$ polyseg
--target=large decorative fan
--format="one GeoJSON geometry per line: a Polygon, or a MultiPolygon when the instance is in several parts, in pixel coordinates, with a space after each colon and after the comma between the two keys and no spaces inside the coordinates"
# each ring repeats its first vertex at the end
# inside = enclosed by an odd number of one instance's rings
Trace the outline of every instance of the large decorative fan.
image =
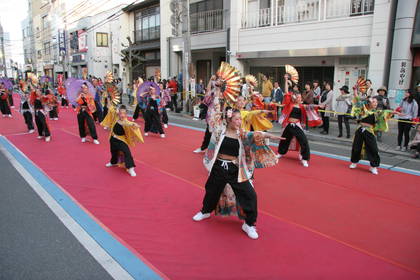
{"type": "Polygon", "coordinates": [[[286,73],[288,73],[290,76],[292,81],[297,84],[299,80],[299,75],[297,71],[293,66],[289,65],[285,65],[285,69],[286,73]]]}
{"type": "Polygon", "coordinates": [[[258,83],[258,82],[255,76],[254,76],[250,74],[246,75],[245,78],[246,82],[250,84],[254,87],[257,87],[258,83]]]}
{"type": "Polygon", "coordinates": [[[77,102],[76,101],[81,91],[82,84],[86,84],[88,88],[89,93],[93,98],[95,95],[95,89],[93,85],[88,81],[80,79],[67,79],[66,81],[66,85],[67,95],[68,99],[71,104],[76,106],[77,102]]]}
{"type": "Polygon", "coordinates": [[[34,85],[37,85],[39,81],[37,76],[36,75],[32,73],[28,73],[28,78],[32,81],[30,82],[34,85]]]}
{"type": "Polygon", "coordinates": [[[116,106],[120,104],[121,102],[121,95],[116,86],[112,83],[108,83],[107,81],[104,85],[105,89],[105,93],[104,91],[103,96],[105,98],[109,98],[110,101],[116,106]]]}
{"type": "Polygon", "coordinates": [[[149,91],[152,86],[156,91],[156,94],[160,96],[160,90],[159,85],[155,83],[150,81],[145,81],[147,82],[144,82],[138,87],[137,92],[137,100],[139,103],[142,99],[141,93],[142,94],[146,92],[150,92],[149,91]]]}
{"type": "Polygon", "coordinates": [[[365,81],[364,77],[359,77],[356,83],[356,85],[355,85],[359,92],[364,93],[366,93],[367,89],[366,79],[365,81]]]}
{"type": "Polygon", "coordinates": [[[226,99],[231,101],[236,102],[236,97],[239,96],[240,90],[240,76],[239,72],[236,68],[225,62],[222,62],[221,65],[216,74],[225,84],[225,88],[223,94],[226,99]]]}

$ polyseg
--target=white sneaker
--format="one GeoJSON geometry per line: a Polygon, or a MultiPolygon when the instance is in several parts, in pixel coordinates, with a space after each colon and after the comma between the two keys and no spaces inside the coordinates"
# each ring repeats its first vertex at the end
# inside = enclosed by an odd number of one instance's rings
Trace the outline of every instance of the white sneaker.
{"type": "Polygon", "coordinates": [[[59,118],[54,118],[55,121],[59,120],[57,119],[59,118]]]}
{"type": "Polygon", "coordinates": [[[193,220],[199,222],[197,221],[201,221],[205,219],[210,218],[210,213],[203,214],[201,211],[199,212],[195,215],[193,216],[193,220]]]}
{"type": "Polygon", "coordinates": [[[11,108],[15,108],[15,106],[11,106],[11,108]]]}
{"type": "Polygon", "coordinates": [[[301,154],[298,155],[299,160],[302,160],[303,159],[301,154]]]}
{"type": "Polygon", "coordinates": [[[193,153],[202,153],[205,151],[200,149],[202,148],[198,148],[194,150],[193,153]]]}
{"type": "Polygon", "coordinates": [[[28,133],[31,133],[29,134],[34,133],[34,130],[33,129],[29,130],[28,133]]]}
{"type": "Polygon", "coordinates": [[[131,175],[129,176],[136,177],[136,174],[133,167],[127,170],[127,172],[131,175]]]}
{"type": "Polygon", "coordinates": [[[3,118],[7,117],[5,116],[7,115],[2,115],[3,118]]]}
{"type": "Polygon", "coordinates": [[[357,164],[355,163],[351,163],[349,167],[351,169],[355,169],[357,166],[357,164]]]}
{"type": "Polygon", "coordinates": [[[164,124],[164,128],[168,128],[168,125],[166,124],[164,124]]]}
{"type": "Polygon", "coordinates": [[[396,151],[400,151],[401,150],[401,146],[397,146],[395,149],[396,151]]]}
{"type": "Polygon", "coordinates": [[[279,159],[283,156],[280,154],[276,154],[276,158],[279,159]]]}
{"type": "Polygon", "coordinates": [[[101,143],[96,139],[94,139],[93,142],[94,144],[98,145],[101,143]]]}
{"type": "Polygon", "coordinates": [[[258,239],[258,237],[259,237],[257,232],[255,226],[250,226],[245,223],[242,225],[242,229],[246,234],[247,232],[248,237],[252,239],[258,239]]]}
{"type": "Polygon", "coordinates": [[[165,138],[165,134],[160,134],[160,136],[161,138],[165,138]]]}
{"type": "Polygon", "coordinates": [[[12,115],[10,114],[7,116],[10,118],[12,118],[12,115]]]}
{"type": "Polygon", "coordinates": [[[46,137],[45,140],[46,142],[50,142],[51,139],[50,136],[46,137]]]}
{"type": "Polygon", "coordinates": [[[403,152],[407,152],[408,148],[407,150],[407,147],[402,147],[401,150],[403,152]]]}
{"type": "Polygon", "coordinates": [[[112,167],[115,166],[115,165],[109,162],[104,166],[108,167],[112,167]]]}
{"type": "Polygon", "coordinates": [[[147,131],[145,134],[144,132],[144,136],[148,136],[148,135],[147,131]]]}
{"type": "Polygon", "coordinates": [[[304,167],[308,167],[309,165],[307,160],[301,160],[301,162],[304,167]]]}
{"type": "Polygon", "coordinates": [[[81,142],[84,143],[86,142],[86,138],[84,136],[82,139],[81,137],[81,142]]]}
{"type": "Polygon", "coordinates": [[[369,169],[372,174],[377,175],[378,175],[378,171],[376,167],[372,167],[369,169]]]}
{"type": "Polygon", "coordinates": [[[42,136],[37,136],[37,139],[42,139],[44,137],[42,136]]]}

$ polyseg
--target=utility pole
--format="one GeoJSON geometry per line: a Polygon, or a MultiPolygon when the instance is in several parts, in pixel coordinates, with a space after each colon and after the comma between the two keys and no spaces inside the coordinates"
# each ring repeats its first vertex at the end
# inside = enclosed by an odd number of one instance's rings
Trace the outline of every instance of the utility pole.
{"type": "Polygon", "coordinates": [[[191,44],[190,27],[190,23],[189,8],[190,10],[189,0],[182,0],[182,26],[183,48],[183,91],[186,95],[183,95],[183,111],[186,112],[187,110],[188,94],[190,74],[189,72],[191,61],[191,44]]]}

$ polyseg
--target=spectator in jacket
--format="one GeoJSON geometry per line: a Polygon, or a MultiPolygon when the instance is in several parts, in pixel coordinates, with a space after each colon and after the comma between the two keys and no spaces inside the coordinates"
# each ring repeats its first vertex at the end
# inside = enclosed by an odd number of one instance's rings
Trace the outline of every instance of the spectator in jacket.
{"type": "MultiPolygon", "coordinates": [[[[323,109],[327,111],[332,111],[332,107],[333,99],[334,94],[332,88],[332,84],[333,83],[325,81],[325,90],[322,92],[319,105],[325,108],[323,109]]],[[[323,126],[322,124],[323,131],[321,131],[321,134],[323,134],[327,135],[329,132],[329,119],[332,114],[329,112],[321,112],[322,119],[323,121],[323,126]]]]}
{"type": "Polygon", "coordinates": [[[314,103],[317,104],[319,103],[319,99],[321,94],[321,88],[319,84],[319,81],[318,80],[314,80],[313,83],[314,100],[314,103]]]}
{"type": "Polygon", "coordinates": [[[264,103],[270,103],[271,99],[271,96],[273,88],[274,88],[271,82],[267,77],[268,76],[263,75],[262,80],[263,80],[262,85],[262,95],[264,99],[264,103]]]}
{"type": "Polygon", "coordinates": [[[349,93],[348,86],[344,85],[344,86],[340,88],[340,94],[336,99],[337,103],[336,104],[336,111],[338,115],[338,121],[339,133],[338,137],[342,137],[343,135],[343,129],[342,125],[344,121],[344,123],[346,128],[346,137],[350,139],[350,132],[349,117],[345,114],[349,113],[350,106],[352,102],[352,95],[349,93]]]}
{"type": "MultiPolygon", "coordinates": [[[[377,110],[378,109],[379,110],[390,109],[390,105],[389,100],[387,96],[387,88],[383,86],[379,88],[378,87],[377,94],[379,94],[374,97],[378,102],[377,110]]],[[[378,142],[382,142],[382,131],[378,131],[376,132],[377,140],[378,142]]]]}
{"type": "Polygon", "coordinates": [[[310,82],[307,82],[305,85],[305,89],[302,95],[303,104],[313,104],[314,102],[314,91],[313,93],[312,87],[310,82]]]}
{"type": "Polygon", "coordinates": [[[169,81],[168,86],[168,87],[171,91],[171,111],[176,111],[177,107],[177,100],[178,84],[176,80],[176,77],[174,77],[169,81]]]}
{"type": "Polygon", "coordinates": [[[397,140],[398,142],[396,150],[408,151],[409,135],[412,124],[410,123],[413,119],[417,117],[418,113],[418,105],[414,98],[414,94],[411,90],[405,91],[405,96],[399,106],[397,110],[399,112],[397,118],[399,119],[398,126],[398,136],[397,140]],[[402,147],[402,145],[403,135],[404,137],[404,142],[402,147]]]}
{"type": "Polygon", "coordinates": [[[282,90],[279,86],[279,82],[275,82],[274,85],[274,89],[272,91],[271,100],[276,103],[280,103],[280,105],[283,101],[283,95],[284,95],[282,90]]]}

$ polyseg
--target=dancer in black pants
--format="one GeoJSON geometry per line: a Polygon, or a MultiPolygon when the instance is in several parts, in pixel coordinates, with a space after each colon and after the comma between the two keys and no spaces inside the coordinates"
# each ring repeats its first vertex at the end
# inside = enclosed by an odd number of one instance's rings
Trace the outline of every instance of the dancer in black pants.
{"type": "Polygon", "coordinates": [[[132,177],[137,176],[134,169],[135,165],[129,146],[134,146],[136,142],[144,142],[140,131],[140,127],[135,123],[127,120],[127,114],[125,105],[121,105],[117,111],[114,105],[110,108],[106,117],[101,124],[102,125],[110,130],[110,146],[111,158],[110,162],[106,164],[106,167],[111,167],[117,165],[121,158],[127,171],[132,177]]]}
{"type": "Polygon", "coordinates": [[[7,117],[11,118],[12,117],[10,107],[8,98],[8,94],[6,88],[5,88],[3,83],[0,83],[0,109],[3,116],[3,117],[7,117]]]}
{"type": "Polygon", "coordinates": [[[159,98],[156,94],[156,92],[155,88],[151,87],[150,90],[150,97],[148,98],[148,102],[146,110],[144,114],[145,126],[144,128],[145,136],[148,136],[148,132],[155,133],[159,133],[161,137],[161,138],[165,138],[165,136],[164,131],[162,127],[161,118],[159,112],[159,98]]]}
{"type": "Polygon", "coordinates": [[[358,163],[362,157],[362,154],[365,154],[370,163],[370,173],[377,175],[378,173],[378,168],[380,164],[380,158],[375,135],[376,131],[387,131],[387,121],[392,115],[396,113],[389,110],[377,110],[378,101],[374,98],[369,98],[365,100],[362,100],[359,95],[356,87],[354,87],[354,95],[352,115],[358,119],[360,125],[358,129],[356,130],[352,146],[351,159],[352,164],[348,167],[352,169],[356,168],[358,163]]]}
{"type": "Polygon", "coordinates": [[[214,210],[217,212],[230,211],[237,206],[236,201],[238,202],[241,212],[244,216],[245,222],[242,226],[242,230],[246,232],[251,239],[258,239],[258,234],[255,225],[258,214],[257,207],[257,195],[250,180],[255,166],[259,166],[257,162],[246,162],[246,159],[267,160],[261,166],[271,166],[277,163],[275,156],[271,149],[263,144],[265,138],[280,139],[269,134],[260,132],[245,132],[239,133],[242,124],[241,115],[239,110],[233,110],[228,108],[225,118],[227,122],[226,128],[222,125],[213,128],[213,132],[210,145],[205,157],[204,162],[206,167],[210,172],[205,186],[206,192],[203,201],[202,209],[193,218],[194,221],[200,221],[210,217],[210,213],[214,210]],[[251,142],[255,141],[254,134],[260,135],[261,144],[261,149],[256,152],[265,154],[260,159],[253,154],[254,149],[248,146],[251,142]],[[223,208],[218,207],[221,197],[229,197],[230,202],[226,201],[227,205],[223,205],[223,208]],[[253,141],[242,141],[250,138],[254,139],[253,141]],[[244,172],[248,167],[250,172],[244,172]],[[227,191],[227,183],[230,186],[227,191]],[[221,194],[225,192],[226,196],[221,194]],[[233,198],[233,193],[236,198],[233,198]]]}
{"type": "Polygon", "coordinates": [[[93,139],[93,144],[99,144],[94,121],[92,114],[96,111],[95,102],[93,96],[89,93],[87,84],[83,84],[81,88],[82,91],[79,94],[79,96],[76,101],[78,105],[77,110],[78,112],[77,117],[79,130],[79,134],[81,138],[82,143],[86,142],[87,129],[93,139]]]}
{"type": "Polygon", "coordinates": [[[38,133],[38,139],[42,139],[44,136],[46,142],[49,142],[51,138],[51,133],[48,124],[46,115],[48,114],[44,111],[44,106],[41,101],[40,99],[35,99],[34,103],[35,117],[35,122],[37,127],[38,133]]]}
{"type": "Polygon", "coordinates": [[[29,134],[34,132],[34,128],[33,119],[31,108],[29,100],[29,94],[28,94],[24,92],[21,97],[21,106],[20,110],[23,116],[28,129],[29,134]]]}

